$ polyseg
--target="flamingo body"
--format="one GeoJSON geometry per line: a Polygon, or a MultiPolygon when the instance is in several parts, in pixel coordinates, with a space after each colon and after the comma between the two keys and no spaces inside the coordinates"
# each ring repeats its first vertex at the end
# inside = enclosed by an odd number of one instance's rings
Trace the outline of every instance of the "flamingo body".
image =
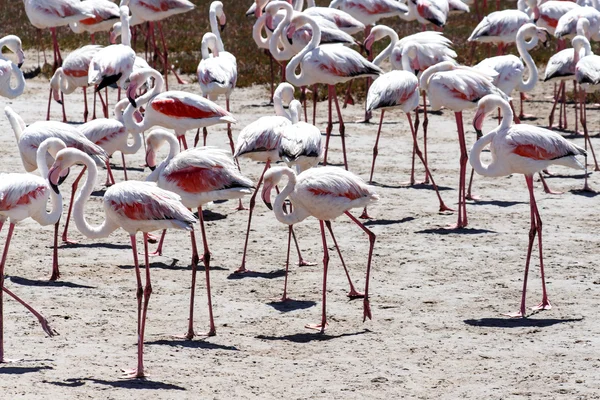
{"type": "Polygon", "coordinates": [[[108,0],[86,0],[81,2],[81,5],[85,8],[88,13],[94,16],[77,21],[69,23],[70,28],[76,33],[87,32],[91,34],[103,31],[109,31],[117,20],[119,20],[120,16],[119,6],[113,2],[108,0]]]}
{"type": "Polygon", "coordinates": [[[505,10],[493,12],[486,16],[475,28],[468,39],[468,41],[477,41],[487,43],[493,42],[508,43],[513,43],[516,39],[516,35],[520,27],[526,23],[530,22],[530,17],[524,12],[517,10],[505,10]]]}
{"type": "Polygon", "coordinates": [[[408,9],[406,5],[400,2],[392,0],[333,0],[328,7],[339,9],[347,13],[365,25],[365,26],[372,25],[380,19],[389,17],[402,15],[408,12],[408,9]]]}
{"type": "Polygon", "coordinates": [[[419,95],[418,80],[415,75],[407,71],[398,71],[394,70],[382,75],[374,81],[369,90],[366,105],[367,110],[374,110],[378,109],[383,110],[398,108],[402,109],[405,113],[409,113],[417,107],[419,102],[419,95]]]}
{"type": "Polygon", "coordinates": [[[589,23],[589,30],[592,39],[596,41],[600,39],[600,11],[599,11],[592,7],[577,7],[564,14],[559,20],[555,29],[554,35],[558,38],[571,38],[578,34],[577,29],[577,24],[580,19],[586,19],[589,23]]]}

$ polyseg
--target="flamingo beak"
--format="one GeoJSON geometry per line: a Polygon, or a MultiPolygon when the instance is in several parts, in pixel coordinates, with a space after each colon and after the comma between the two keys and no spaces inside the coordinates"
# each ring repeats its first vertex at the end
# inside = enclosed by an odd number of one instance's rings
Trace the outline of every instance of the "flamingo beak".
{"type": "Polygon", "coordinates": [[[59,186],[65,181],[68,176],[70,172],[70,169],[68,168],[62,172],[58,182],[58,186],[59,186]]]}
{"type": "Polygon", "coordinates": [[[61,182],[61,179],[60,174],[61,176],[60,164],[56,164],[56,161],[55,163],[48,173],[48,180],[52,189],[53,189],[55,193],[60,194],[60,192],[58,186],[61,182]]]}
{"type": "Polygon", "coordinates": [[[477,134],[477,139],[481,138],[483,136],[482,131],[482,127],[484,120],[485,115],[485,110],[483,107],[479,107],[474,117],[473,122],[473,126],[477,134]]]}
{"type": "Polygon", "coordinates": [[[127,88],[127,97],[134,108],[137,108],[137,103],[136,105],[135,97],[136,89],[137,89],[136,85],[130,82],[127,88]]]}
{"type": "Polygon", "coordinates": [[[147,165],[152,172],[156,169],[155,154],[154,150],[149,146],[147,146],[147,150],[145,160],[147,165]]]}
{"type": "Polygon", "coordinates": [[[264,182],[264,184],[261,197],[266,206],[271,210],[273,210],[273,208],[271,202],[271,191],[273,186],[271,182],[264,182]]]}
{"type": "Polygon", "coordinates": [[[23,65],[25,57],[23,50],[19,49],[17,53],[18,63],[17,65],[20,69],[22,65],[23,65]]]}
{"type": "Polygon", "coordinates": [[[225,29],[226,25],[226,18],[225,14],[222,14],[221,18],[219,19],[220,29],[222,33],[225,29]]]}

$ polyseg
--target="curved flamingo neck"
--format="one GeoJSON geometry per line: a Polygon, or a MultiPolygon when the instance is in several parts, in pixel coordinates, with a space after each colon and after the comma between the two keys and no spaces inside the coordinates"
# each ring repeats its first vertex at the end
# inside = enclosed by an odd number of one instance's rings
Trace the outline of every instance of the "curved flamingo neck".
{"type": "Polygon", "coordinates": [[[453,69],[454,65],[450,62],[442,62],[428,68],[422,73],[419,82],[419,86],[421,91],[428,91],[429,80],[433,74],[438,72],[449,71],[453,69]]]}
{"type": "Polygon", "coordinates": [[[404,71],[413,72],[410,65],[411,58],[409,54],[413,49],[415,45],[411,43],[403,47],[401,58],[402,68],[404,71]]]}
{"type": "Polygon", "coordinates": [[[294,205],[294,210],[288,214],[284,213],[283,208],[285,199],[295,190],[296,179],[296,175],[292,169],[285,167],[281,167],[280,175],[274,183],[277,184],[283,175],[288,176],[288,182],[284,189],[277,195],[273,205],[273,210],[278,221],[288,225],[292,225],[301,221],[306,218],[299,214],[300,206],[298,205],[294,205]]]}
{"type": "Polygon", "coordinates": [[[377,56],[373,61],[374,64],[378,66],[387,58],[390,57],[391,54],[399,39],[398,34],[392,29],[386,26],[381,25],[376,28],[384,32],[382,37],[388,36],[391,40],[388,46],[381,52],[377,56]]]}
{"type": "MultiPolygon", "coordinates": [[[[62,196],[53,190],[50,190],[51,206],[51,211],[47,212],[44,206],[33,218],[42,225],[47,225],[54,224],[61,218],[63,205],[62,196]]],[[[36,160],[41,177],[47,180],[48,178],[48,167],[46,159],[46,155],[51,148],[51,150],[54,157],[58,151],[67,146],[59,139],[55,138],[48,138],[39,147],[36,154],[36,160]]]]}
{"type": "Polygon", "coordinates": [[[102,224],[98,226],[93,226],[89,225],[85,218],[84,211],[87,201],[91,195],[97,176],[97,168],[92,158],[82,152],[78,151],[74,153],[76,161],[83,163],[87,168],[87,173],[85,182],[78,194],[74,202],[73,214],[75,223],[78,230],[88,238],[94,239],[107,237],[119,227],[113,222],[105,218],[102,224]]]}
{"type": "Polygon", "coordinates": [[[5,89],[2,95],[10,99],[13,99],[19,96],[23,93],[25,86],[25,81],[23,73],[15,63],[11,63],[11,78],[7,84],[4,89],[5,89]],[[12,85],[12,76],[16,79],[17,84],[13,89],[12,85]]]}
{"type": "Polygon", "coordinates": [[[217,47],[220,52],[225,51],[218,24],[217,19],[217,12],[219,7],[222,13],[222,5],[218,5],[213,2],[210,7],[209,13],[209,17],[211,29],[212,33],[216,36],[217,40],[217,47]]]}
{"type": "Polygon", "coordinates": [[[311,18],[304,16],[299,16],[298,18],[304,21],[310,25],[312,30],[312,37],[308,44],[295,56],[291,59],[286,68],[286,75],[288,82],[296,86],[304,86],[310,83],[302,68],[299,74],[296,74],[296,70],[303,58],[308,52],[313,50],[317,47],[321,40],[321,30],[317,23],[311,18]]]}
{"type": "Polygon", "coordinates": [[[491,102],[495,107],[500,108],[503,117],[500,125],[499,126],[499,130],[508,130],[511,126],[514,118],[514,114],[512,109],[509,103],[503,99],[499,98],[491,102]]]}
{"type": "MultiPolygon", "coordinates": [[[[525,82],[521,75],[521,81],[519,85],[519,90],[525,92],[531,91],[535,86],[538,80],[538,72],[537,67],[533,59],[527,50],[534,48],[537,44],[539,40],[537,36],[534,35],[532,39],[528,43],[525,39],[525,35],[528,31],[528,29],[520,29],[517,34],[516,41],[517,49],[529,72],[529,76],[525,82]]],[[[533,28],[535,33],[535,28],[533,28]]]]}
{"type": "Polygon", "coordinates": [[[294,10],[290,4],[283,2],[282,1],[279,7],[284,10],[285,14],[284,18],[278,25],[269,40],[269,50],[273,56],[277,60],[287,60],[293,56],[293,51],[291,46],[285,46],[286,39],[283,34],[284,27],[288,26],[291,20],[294,10]],[[279,45],[281,42],[284,46],[284,50],[280,50],[279,45]]]}
{"type": "Polygon", "coordinates": [[[269,48],[269,41],[271,36],[269,31],[265,30],[267,36],[263,36],[263,30],[265,27],[266,22],[267,14],[262,14],[256,21],[253,27],[252,35],[255,42],[259,47],[265,49],[269,48]]]}
{"type": "MultiPolygon", "coordinates": [[[[481,160],[481,155],[484,148],[489,144],[490,144],[497,133],[501,129],[498,127],[487,134],[475,142],[475,143],[471,149],[469,156],[469,161],[474,170],[480,175],[487,176],[497,176],[502,174],[496,173],[496,165],[498,164],[493,161],[490,164],[484,165],[481,160]]],[[[508,118],[506,115],[504,119],[508,118]]]]}
{"type": "Polygon", "coordinates": [[[163,168],[170,163],[173,158],[180,153],[180,146],[178,140],[176,136],[167,131],[163,132],[157,132],[157,134],[155,130],[155,133],[159,139],[159,140],[167,142],[169,148],[169,152],[167,156],[161,164],[164,164],[163,168]]]}

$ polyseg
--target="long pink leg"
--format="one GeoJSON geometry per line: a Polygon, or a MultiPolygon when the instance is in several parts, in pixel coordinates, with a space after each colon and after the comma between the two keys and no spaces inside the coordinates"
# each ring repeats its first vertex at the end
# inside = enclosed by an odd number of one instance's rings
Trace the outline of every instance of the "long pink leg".
{"type": "Polygon", "coordinates": [[[57,39],[56,32],[56,28],[52,27],[53,28],[50,28],[51,33],[54,47],[55,57],[54,61],[55,63],[53,72],[59,67],[62,65],[62,58],[60,52],[59,45],[57,39]]]}
{"type": "Polygon", "coordinates": [[[138,361],[136,370],[124,371],[124,377],[131,378],[145,378],[143,360],[144,336],[146,319],[149,299],[152,292],[150,276],[148,253],[148,235],[145,231],[143,234],[145,263],[146,281],[146,286],[142,289],[139,265],[137,258],[137,252],[135,240],[135,235],[131,235],[132,248],[134,253],[134,260],[136,272],[136,277],[138,285],[137,295],[138,301],[138,361]],[[140,315],[140,308],[143,296],[143,308],[140,315]]]}
{"type": "Polygon", "coordinates": [[[59,221],[57,221],[54,226],[53,254],[52,273],[49,281],[55,281],[60,278],[60,274],[58,260],[58,237],[59,225],[59,221]]]}
{"type": "MultiPolygon", "coordinates": [[[[312,94],[313,100],[313,119],[312,124],[315,125],[316,123],[316,112],[317,108],[318,92],[318,85],[316,84],[314,85],[313,86],[313,96],[312,94]]],[[[306,112],[306,107],[305,110],[306,112]]]]}
{"type": "MultiPolygon", "coordinates": [[[[163,245],[167,230],[165,229],[164,229],[161,235],[157,248],[155,252],[151,253],[151,255],[156,256],[160,256],[162,255],[163,245]]],[[[194,242],[195,244],[195,239],[194,242]]],[[[197,252],[196,255],[197,257],[197,252]]]]}
{"type": "Polygon", "coordinates": [[[578,105],[579,103],[578,98],[579,98],[578,94],[577,85],[577,81],[573,80],[574,90],[574,96],[575,102],[574,100],[575,116],[575,134],[579,134],[579,130],[578,123],[579,123],[578,118],[578,105]]]}
{"type": "MultiPolygon", "coordinates": [[[[4,270],[11,238],[14,230],[14,224],[10,222],[8,233],[6,240],[5,245],[0,263],[0,288],[4,288],[4,270]]],[[[10,362],[11,360],[4,359],[4,335],[3,324],[4,320],[3,309],[3,296],[4,290],[1,290],[0,293],[0,363],[10,362]]]]}
{"type": "Polygon", "coordinates": [[[284,281],[284,285],[283,294],[281,300],[282,302],[290,299],[287,295],[288,274],[289,270],[290,253],[291,245],[292,231],[293,233],[292,226],[293,225],[289,225],[288,228],[288,241],[286,257],[286,265],[284,281]]]}
{"type": "Polygon", "coordinates": [[[208,336],[216,336],[216,331],[213,314],[212,299],[210,287],[210,259],[211,257],[208,245],[207,236],[205,231],[205,227],[203,217],[202,208],[198,206],[198,214],[200,222],[201,231],[204,251],[202,260],[204,265],[205,271],[209,315],[209,331],[205,334],[208,336]]]}
{"type": "Polygon", "coordinates": [[[455,112],[455,117],[456,121],[461,155],[459,165],[460,165],[459,176],[459,186],[458,190],[459,194],[458,203],[458,217],[457,224],[449,227],[452,229],[460,229],[467,226],[467,222],[465,200],[466,195],[465,191],[466,171],[466,164],[468,160],[466,149],[462,119],[462,112],[455,112]]]}
{"type": "Polygon", "coordinates": [[[566,90],[566,83],[565,81],[563,85],[562,98],[562,104],[563,110],[562,114],[563,118],[563,129],[568,129],[567,116],[567,109],[566,90]]]}
{"type": "Polygon", "coordinates": [[[347,90],[345,96],[344,102],[343,104],[343,108],[346,108],[348,104],[353,105],[355,104],[354,100],[352,96],[352,90],[353,80],[351,80],[348,84],[347,90]]]}
{"type": "Polygon", "coordinates": [[[64,103],[64,93],[62,92],[60,93],[61,101],[61,105],[63,117],[63,122],[66,123],[67,121],[66,113],[64,103]]]}
{"type": "Polygon", "coordinates": [[[350,286],[349,292],[347,296],[352,299],[357,298],[362,298],[365,296],[364,293],[361,293],[356,290],[350,277],[349,272],[346,266],[340,249],[333,232],[330,221],[325,221],[325,224],[330,233],[337,251],[339,257],[343,267],[350,286]]]}
{"type": "Polygon", "coordinates": [[[337,96],[335,92],[335,86],[329,86],[334,89],[332,91],[334,95],[333,101],[334,100],[338,116],[339,124],[339,131],[341,139],[343,155],[345,169],[348,170],[348,166],[347,159],[345,141],[345,126],[343,120],[339,103],[337,96]]]}
{"type": "Polygon", "coordinates": [[[385,110],[382,110],[381,113],[379,126],[378,128],[376,140],[374,145],[372,155],[373,153],[372,165],[370,174],[369,183],[373,183],[373,177],[375,162],[376,158],[378,154],[378,144],[382,127],[382,123],[384,118],[385,110]]]}
{"type": "MultiPolygon", "coordinates": [[[[229,122],[227,125],[227,133],[230,145],[230,150],[231,148],[232,155],[235,154],[235,146],[234,141],[232,135],[231,125],[229,122]]],[[[246,210],[242,202],[241,197],[238,202],[237,211],[246,210]]],[[[226,109],[229,113],[230,109],[230,101],[228,96],[226,99],[226,109]]],[[[236,164],[239,171],[241,172],[241,169],[238,158],[233,158],[236,164]]],[[[207,132],[205,127],[203,132],[205,133],[204,140],[204,146],[206,146],[206,136],[207,132]]]]}
{"type": "Polygon", "coordinates": [[[330,137],[333,129],[332,110],[332,97],[335,96],[335,91],[334,86],[328,84],[328,121],[326,129],[326,139],[324,155],[323,161],[323,165],[326,166],[327,164],[327,160],[329,145],[330,137]]]}
{"type": "MultiPolygon", "coordinates": [[[[582,125],[584,129],[584,137],[585,149],[587,150],[588,143],[593,157],[595,167],[594,170],[599,172],[600,170],[592,144],[587,127],[587,112],[586,103],[584,103],[582,107],[582,111],[583,115],[582,125]]],[[[583,91],[583,99],[585,100],[587,92],[583,91]]]]}
{"type": "Polygon", "coordinates": [[[58,335],[57,331],[52,328],[46,318],[37,311],[27,303],[7,288],[3,287],[3,291],[10,296],[15,300],[22,305],[36,317],[42,328],[46,334],[51,337],[58,335]]]}
{"type": "Polygon", "coordinates": [[[74,244],[78,242],[73,241],[68,238],[68,228],[71,216],[74,200],[78,184],[85,172],[87,167],[85,165],[82,170],[72,185],[72,190],[67,217],[65,223],[65,227],[62,236],[62,242],[69,244],[74,244]]]}
{"type": "MultiPolygon", "coordinates": [[[[191,261],[192,269],[192,277],[190,295],[190,304],[188,324],[188,330],[186,334],[181,336],[175,336],[184,339],[189,340],[193,339],[196,335],[193,328],[194,314],[194,301],[195,297],[196,277],[197,270],[199,259],[196,242],[195,234],[194,230],[190,231],[190,235],[192,247],[192,257],[191,261]]],[[[164,229],[163,234],[167,231],[164,229]]]]}
{"type": "Polygon", "coordinates": [[[113,175],[112,173],[112,169],[111,169],[109,160],[107,160],[106,163],[107,171],[107,175],[106,179],[105,186],[108,187],[115,184],[115,180],[113,175]]]}
{"type": "Polygon", "coordinates": [[[241,265],[234,273],[243,273],[248,271],[246,268],[246,257],[248,242],[252,216],[256,201],[256,197],[258,193],[260,187],[262,183],[265,172],[269,169],[270,165],[270,161],[267,161],[254,191],[250,199],[249,204],[249,214],[247,228],[241,265]]]}
{"type": "Polygon", "coordinates": [[[324,333],[327,325],[326,318],[326,297],[327,277],[329,258],[328,248],[325,234],[324,223],[322,220],[319,220],[323,246],[324,255],[323,256],[323,264],[324,268],[323,277],[322,302],[322,318],[320,324],[312,325],[306,325],[306,328],[320,330],[320,333],[324,333]]]}
{"type": "MultiPolygon", "coordinates": [[[[586,92],[582,89],[580,92],[582,104],[581,105],[581,124],[584,131],[584,145],[586,152],[589,139],[587,124],[586,117],[587,119],[586,96],[586,92]]],[[[594,192],[588,184],[587,161],[587,155],[586,154],[585,163],[585,169],[584,186],[582,190],[589,192],[594,192]]]]}
{"type": "Polygon", "coordinates": [[[559,86],[558,91],[554,96],[554,100],[553,104],[549,118],[549,124],[548,129],[552,129],[553,127],[554,115],[557,104],[559,99],[559,95],[563,84],[562,80],[559,86]]]}
{"type": "Polygon", "coordinates": [[[186,84],[186,82],[181,79],[178,75],[175,70],[168,62],[168,52],[162,28],[162,25],[160,21],[157,21],[157,23],[162,43],[164,50],[164,60],[165,64],[169,70],[171,70],[175,76],[179,84],[186,84]]]}
{"type": "MultiPolygon", "coordinates": [[[[427,95],[423,94],[423,110],[424,118],[422,128],[423,126],[423,133],[424,149],[423,149],[425,164],[429,165],[428,164],[427,140],[428,122],[428,116],[426,100],[426,96],[427,95]]],[[[425,184],[429,183],[430,176],[428,173],[424,182],[425,184]]],[[[418,115],[416,110],[415,112],[417,116],[418,115]]]]}
{"type": "Polygon", "coordinates": [[[548,310],[552,308],[547,295],[547,291],[546,286],[543,259],[542,232],[542,223],[541,219],[535,198],[534,199],[532,177],[529,177],[528,185],[530,193],[530,201],[533,205],[533,209],[535,217],[536,227],[538,239],[538,245],[540,265],[540,272],[542,284],[542,300],[537,306],[532,308],[532,310],[548,310]]]}
{"type": "Polygon", "coordinates": [[[125,157],[123,153],[121,153],[122,161],[123,165],[124,179],[126,181],[128,180],[125,157]]]}
{"type": "Polygon", "coordinates": [[[86,87],[83,87],[84,106],[84,112],[83,117],[84,115],[84,122],[87,122],[88,117],[89,113],[88,107],[87,94],[86,87]]]}
{"type": "Polygon", "coordinates": [[[51,106],[53,89],[51,88],[50,88],[48,101],[47,112],[47,121],[50,120],[50,116],[51,106]]]}

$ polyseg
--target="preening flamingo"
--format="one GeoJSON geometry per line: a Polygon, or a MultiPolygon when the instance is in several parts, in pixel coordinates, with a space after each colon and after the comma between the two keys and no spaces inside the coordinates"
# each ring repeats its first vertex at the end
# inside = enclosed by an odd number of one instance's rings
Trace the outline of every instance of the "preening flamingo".
{"type": "MultiPolygon", "coordinates": [[[[124,115],[125,125],[130,132],[142,132],[154,126],[158,126],[174,130],[184,148],[187,149],[187,143],[185,137],[185,132],[190,129],[197,129],[221,123],[236,123],[235,118],[226,110],[209,100],[199,95],[181,91],[170,91],[162,92],[164,81],[160,73],[152,68],[137,70],[130,75],[127,87],[127,96],[131,103],[126,109],[124,115]],[[153,89],[135,99],[137,89],[146,82],[147,78],[154,78],[155,82],[153,89]],[[135,108],[145,106],[144,119],[140,122],[133,119],[135,108]]],[[[233,153],[234,147],[233,139],[229,131],[230,146],[233,153]]]]}
{"type": "Polygon", "coordinates": [[[322,302],[322,316],[320,324],[309,325],[305,327],[319,330],[322,334],[327,327],[326,314],[326,288],[329,257],[324,227],[326,225],[334,242],[343,265],[345,265],[331,226],[331,221],[344,213],[361,228],[369,237],[370,245],[367,266],[363,306],[363,321],[372,318],[369,302],[369,283],[372,254],[376,236],[348,211],[353,208],[364,207],[380,199],[372,187],[366,184],[357,176],[341,168],[333,167],[311,168],[297,175],[293,170],[287,167],[275,167],[266,172],[262,196],[263,200],[268,207],[273,210],[278,221],[288,225],[292,225],[300,222],[308,217],[313,216],[319,220],[324,253],[323,263],[324,267],[322,302]],[[288,177],[288,182],[283,190],[277,196],[271,207],[271,191],[284,175],[288,177]],[[294,209],[289,213],[284,212],[284,202],[288,196],[294,209]]]}
{"type": "Polygon", "coordinates": [[[22,44],[20,38],[14,35],[8,35],[0,38],[0,96],[13,99],[19,96],[23,93],[25,86],[25,79],[23,73],[20,68],[24,62],[24,53],[22,49],[22,44]],[[3,47],[6,47],[17,56],[17,62],[16,64],[9,59],[3,56],[2,51],[3,47]]]}
{"type": "MultiPolygon", "coordinates": [[[[379,126],[375,143],[373,149],[373,157],[369,182],[373,182],[373,174],[375,165],[375,161],[378,154],[378,145],[385,111],[393,109],[400,109],[406,114],[413,139],[413,159],[411,173],[410,184],[414,184],[414,154],[416,153],[424,166],[435,190],[440,204],[439,211],[446,211],[451,210],[444,203],[423,156],[418,146],[416,131],[413,125],[410,113],[417,108],[420,96],[419,91],[418,80],[415,75],[407,71],[393,71],[383,74],[375,80],[369,89],[366,106],[368,111],[375,110],[381,110],[381,114],[379,126]]],[[[360,218],[370,218],[369,214],[368,216],[366,205],[360,218]]]]}
{"type": "MultiPolygon", "coordinates": [[[[5,109],[5,114],[10,123],[16,138],[22,162],[24,167],[27,172],[34,172],[39,166],[36,160],[36,152],[42,142],[48,138],[53,137],[60,139],[68,147],[73,147],[85,152],[94,158],[97,163],[101,165],[105,164],[108,157],[104,150],[90,141],[75,127],[71,125],[55,121],[38,121],[26,126],[24,120],[11,108],[8,105],[5,109]]],[[[83,172],[83,170],[79,176],[72,184],[72,193],[68,212],[62,237],[63,242],[68,243],[73,243],[67,236],[71,211],[74,199],[74,195],[83,172]]],[[[46,159],[47,165],[51,165],[53,159],[49,154],[46,159]]],[[[58,279],[57,275],[54,279],[58,279]]]]}
{"type": "Polygon", "coordinates": [[[87,12],[95,16],[94,17],[81,20],[77,22],[73,22],[69,23],[71,30],[76,33],[81,33],[86,32],[90,33],[91,44],[95,44],[95,33],[104,31],[107,32],[111,29],[115,22],[120,19],[120,13],[119,6],[110,0],[86,0],[81,2],[81,5],[85,7],[87,12]]]}
{"type": "MultiPolygon", "coordinates": [[[[176,136],[166,130],[153,130],[146,138],[146,162],[153,172],[148,176],[147,181],[157,182],[158,187],[170,191],[179,195],[184,206],[190,209],[197,208],[201,231],[204,250],[202,260],[205,269],[209,312],[210,327],[207,336],[214,336],[216,332],[213,316],[210,286],[210,261],[211,257],[202,214],[202,206],[212,201],[232,199],[239,199],[244,196],[252,193],[253,185],[252,181],[241,174],[237,168],[228,152],[220,149],[207,147],[198,147],[179,152],[179,146],[176,136]],[[159,164],[156,160],[156,152],[166,142],[169,146],[169,153],[166,159],[159,164]]],[[[187,332],[184,337],[189,340],[196,336],[193,327],[194,298],[197,266],[200,259],[198,253],[194,231],[190,230],[192,245],[192,277],[189,324],[187,332]]],[[[161,246],[164,240],[165,230],[161,239],[161,246]]]]}
{"type": "MultiPolygon", "coordinates": [[[[86,45],[70,53],[65,59],[61,67],[57,68],[50,81],[50,92],[48,102],[47,120],[50,120],[50,111],[52,98],[62,106],[63,122],[67,122],[66,114],[64,104],[64,98],[63,94],[71,94],[79,87],[83,88],[84,102],[84,121],[87,122],[88,115],[87,92],[89,66],[92,59],[103,47],[99,45],[86,45]]],[[[92,119],[96,119],[96,109],[95,111],[96,96],[100,97],[104,110],[106,106],[103,101],[101,95],[94,91],[94,98],[92,119]]]]}
{"type": "Polygon", "coordinates": [[[138,356],[137,367],[132,370],[124,371],[124,376],[131,378],[144,378],[143,349],[146,318],[149,300],[152,290],[148,257],[148,232],[170,228],[192,230],[197,218],[181,203],[181,199],[177,194],[158,188],[155,183],[132,181],[120,182],[107,189],[103,197],[105,219],[100,226],[90,226],[84,216],[85,204],[91,195],[97,176],[97,169],[94,160],[86,154],[76,149],[66,149],[59,151],[48,175],[51,185],[58,185],[60,174],[66,169],[77,163],[83,163],[89,172],[75,203],[75,222],[78,230],[88,238],[95,239],[107,237],[118,228],[122,228],[130,235],[137,283],[138,329],[138,356]],[[136,242],[136,234],[139,230],[143,232],[145,267],[145,286],[143,287],[138,261],[136,242]]]}
{"type": "MultiPolygon", "coordinates": [[[[280,152],[283,130],[292,123],[290,117],[283,108],[283,102],[289,103],[293,100],[294,92],[293,86],[288,83],[281,83],[274,92],[274,107],[277,115],[262,117],[243,128],[238,137],[237,146],[233,156],[237,159],[241,157],[248,158],[254,161],[264,162],[265,166],[257,183],[256,188],[249,202],[249,212],[247,228],[241,265],[235,272],[244,273],[248,271],[246,267],[246,258],[252,218],[258,192],[262,183],[265,172],[270,168],[271,164],[281,160],[280,152]]],[[[299,265],[309,265],[302,257],[295,236],[292,232],[299,258],[299,265]]]]}
{"type": "Polygon", "coordinates": [[[573,168],[582,169],[583,165],[574,157],[578,155],[586,155],[585,150],[571,143],[558,134],[543,128],[522,124],[512,125],[512,109],[506,100],[498,96],[489,95],[484,97],[479,101],[477,111],[473,120],[474,128],[480,132],[485,115],[498,107],[502,108],[503,119],[500,125],[477,141],[470,152],[470,163],[478,174],[486,176],[500,177],[516,173],[524,174],[529,191],[530,199],[531,226],[529,233],[529,241],[526,261],[521,304],[519,311],[508,315],[512,317],[526,317],[525,309],[526,291],[528,272],[532,250],[536,234],[538,235],[538,241],[542,287],[542,302],[532,310],[546,310],[551,308],[546,289],[542,251],[542,223],[533,190],[533,175],[551,165],[561,165],[573,168]],[[481,160],[481,152],[489,144],[493,159],[490,164],[484,165],[481,160]]]}
{"type": "MultiPolygon", "coordinates": [[[[123,165],[124,179],[128,180],[124,154],[134,154],[141,148],[143,141],[141,132],[133,133],[133,144],[128,144],[129,134],[124,124],[123,115],[123,111],[129,103],[129,99],[125,98],[120,100],[115,107],[115,119],[102,118],[93,120],[84,124],[79,127],[80,132],[84,134],[89,140],[103,149],[109,156],[118,151],[121,152],[123,165]]],[[[107,177],[105,185],[109,186],[115,183],[115,181],[108,158],[106,162],[107,172],[107,177]]]]}
{"type": "Polygon", "coordinates": [[[87,18],[94,18],[95,16],[87,11],[87,7],[78,0],[55,0],[51,1],[43,0],[23,0],[25,11],[32,25],[39,30],[49,28],[51,32],[53,42],[54,68],[61,66],[62,60],[56,34],[56,28],[60,26],[65,26],[72,22],[77,22],[87,18]]]}
{"type": "Polygon", "coordinates": [[[305,24],[309,24],[312,29],[313,35],[307,46],[299,53],[291,59],[286,68],[287,80],[292,84],[299,87],[320,83],[329,85],[328,99],[329,105],[327,132],[324,159],[324,164],[328,163],[327,159],[329,140],[333,128],[332,111],[332,100],[335,101],[339,122],[339,130],[342,142],[342,146],[345,168],[348,168],[345,144],[345,129],[341,112],[335,91],[335,84],[348,81],[358,77],[376,77],[383,72],[380,68],[368,61],[357,52],[344,46],[336,45],[319,45],[321,32],[318,24],[308,16],[300,14],[293,17],[288,32],[288,38],[292,35],[294,30],[305,24]],[[295,72],[300,66],[300,74],[295,72]]]}
{"type": "MultiPolygon", "coordinates": [[[[235,57],[231,53],[225,52],[220,52],[218,42],[218,37],[212,33],[205,33],[202,39],[202,48],[201,46],[202,59],[197,68],[197,76],[203,96],[215,102],[221,94],[225,95],[226,101],[226,110],[230,113],[230,98],[231,94],[235,88],[237,80],[237,65],[235,57]]],[[[206,147],[207,131],[206,126],[203,130],[203,145],[206,147]]],[[[227,131],[228,137],[232,137],[231,124],[227,122],[227,131]]],[[[198,142],[198,134],[195,140],[194,147],[198,142]]]]}
{"type": "Polygon", "coordinates": [[[466,206],[466,166],[468,158],[465,140],[462,114],[462,110],[476,108],[478,100],[488,94],[497,94],[504,98],[507,96],[492,84],[493,76],[473,68],[455,65],[450,62],[442,62],[431,67],[424,71],[420,78],[420,89],[428,94],[432,109],[436,110],[445,107],[455,112],[460,150],[461,151],[459,176],[458,217],[457,224],[451,227],[456,229],[465,228],[468,224],[466,206]]]}

